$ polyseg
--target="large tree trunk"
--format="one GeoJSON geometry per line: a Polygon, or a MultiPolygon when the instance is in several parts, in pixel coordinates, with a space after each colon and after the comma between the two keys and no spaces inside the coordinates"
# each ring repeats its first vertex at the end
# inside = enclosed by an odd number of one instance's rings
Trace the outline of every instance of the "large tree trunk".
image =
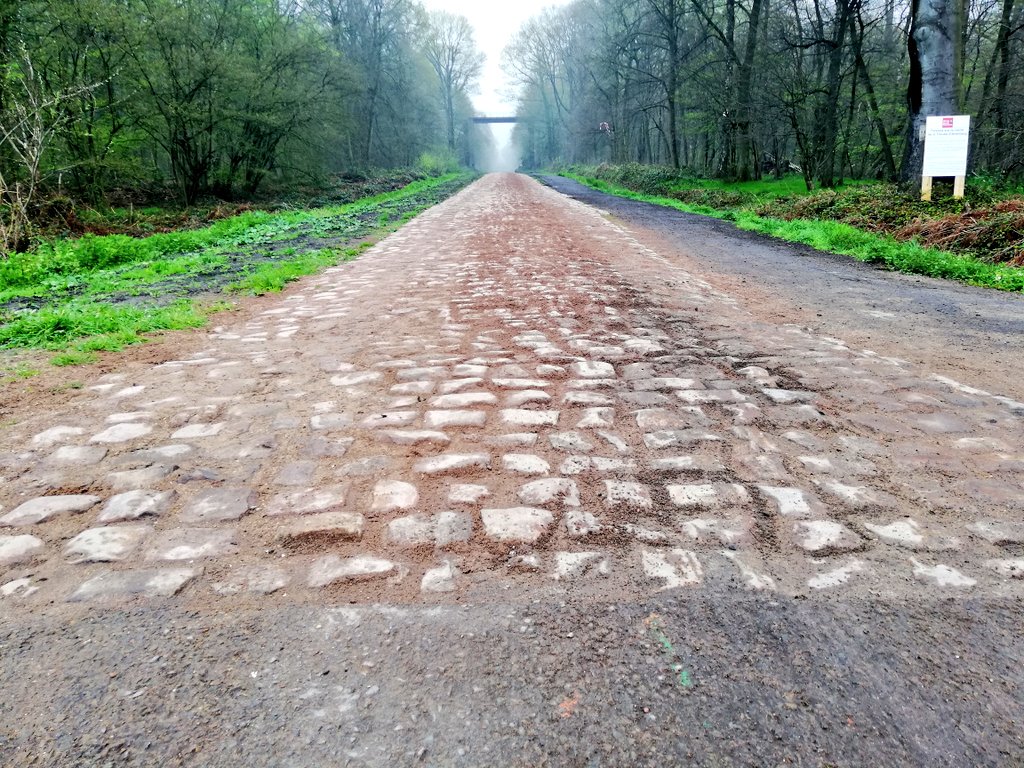
{"type": "Polygon", "coordinates": [[[761,0],[752,0],[749,16],[749,24],[744,53],[738,72],[735,104],[733,106],[736,115],[734,123],[737,133],[736,156],[736,176],[741,181],[747,181],[756,176],[752,138],[751,114],[752,110],[752,78],[757,46],[759,25],[762,5],[761,0]]]}
{"type": "Polygon", "coordinates": [[[677,9],[675,0],[671,0],[668,5],[665,21],[669,52],[668,92],[667,96],[670,158],[672,166],[677,170],[681,167],[679,151],[678,108],[678,102],[680,57],[678,33],[678,19],[681,9],[677,9]]]}
{"type": "Polygon", "coordinates": [[[838,10],[839,16],[835,26],[828,57],[827,84],[827,95],[821,111],[815,118],[820,121],[821,151],[818,173],[819,184],[823,188],[835,187],[837,142],[839,127],[839,98],[842,81],[845,38],[852,8],[849,0],[840,0],[841,6],[838,10]]]}
{"type": "Polygon", "coordinates": [[[723,42],[726,48],[725,71],[725,85],[729,90],[730,96],[728,105],[722,118],[722,164],[720,173],[722,177],[732,179],[736,178],[735,147],[735,119],[736,85],[734,79],[734,70],[736,61],[735,48],[735,27],[736,23],[735,8],[736,0],[726,0],[726,28],[723,42]]]}
{"type": "Polygon", "coordinates": [[[960,91],[957,74],[961,37],[957,4],[963,0],[912,0],[912,17],[908,46],[910,69],[908,92],[909,119],[901,175],[902,181],[909,182],[920,178],[923,162],[925,124],[928,116],[957,114],[960,91]]]}

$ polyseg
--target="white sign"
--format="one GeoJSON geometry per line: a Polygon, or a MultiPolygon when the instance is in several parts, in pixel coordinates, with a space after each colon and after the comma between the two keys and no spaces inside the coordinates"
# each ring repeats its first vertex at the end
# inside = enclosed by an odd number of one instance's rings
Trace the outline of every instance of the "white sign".
{"type": "Polygon", "coordinates": [[[960,116],[927,116],[925,143],[922,176],[927,177],[957,177],[966,175],[967,167],[971,116],[967,115],[960,116]]]}

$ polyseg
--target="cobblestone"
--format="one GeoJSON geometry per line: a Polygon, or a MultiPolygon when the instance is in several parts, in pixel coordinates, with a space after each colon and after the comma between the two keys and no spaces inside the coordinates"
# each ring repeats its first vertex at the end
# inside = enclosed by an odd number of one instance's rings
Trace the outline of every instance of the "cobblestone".
{"type": "Polygon", "coordinates": [[[40,539],[31,535],[24,534],[15,536],[0,535],[0,566],[14,565],[30,561],[45,552],[45,543],[40,539]]]}
{"type": "Polygon", "coordinates": [[[123,525],[89,529],[79,534],[70,541],[65,548],[65,553],[70,563],[120,561],[136,550],[142,542],[151,532],[151,527],[142,525],[123,525]]]}
{"type": "Polygon", "coordinates": [[[501,411],[502,421],[507,424],[524,427],[532,427],[553,426],[557,425],[559,418],[559,411],[550,411],[514,409],[506,409],[501,411]]]}
{"type": "MultiPolygon", "coordinates": [[[[194,497],[178,518],[184,523],[211,523],[237,520],[255,508],[258,503],[258,497],[253,489],[246,487],[225,487],[206,490],[194,497]]],[[[153,503],[159,503],[162,499],[155,497],[153,503]]]]}
{"type": "Polygon", "coordinates": [[[118,494],[110,499],[99,514],[98,521],[102,523],[107,523],[133,520],[148,516],[158,516],[166,512],[176,495],[174,491],[158,491],[146,489],[140,489],[118,494]]]}
{"type": "Polygon", "coordinates": [[[505,470],[521,474],[538,475],[542,475],[550,473],[551,469],[549,463],[543,459],[537,456],[528,454],[507,454],[502,457],[502,465],[505,470]]]}
{"type": "MultiPolygon", "coordinates": [[[[569,508],[564,515],[564,524],[568,535],[575,539],[581,538],[602,532],[606,528],[593,513],[586,510],[569,508]]],[[[570,506],[567,500],[566,506],[570,506]]]]}
{"type": "Polygon", "coordinates": [[[149,424],[129,423],[121,423],[108,428],[94,435],[89,442],[111,444],[122,443],[141,438],[152,432],[152,428],[149,424]]]}
{"type": "Polygon", "coordinates": [[[483,427],[488,419],[485,411],[465,410],[452,410],[450,411],[427,411],[424,416],[424,425],[431,429],[443,429],[451,427],[483,427]]]}
{"type": "Polygon", "coordinates": [[[123,491],[144,489],[158,484],[162,480],[173,472],[178,467],[162,464],[155,464],[150,466],[133,470],[127,470],[119,472],[114,472],[107,476],[106,482],[112,490],[118,492],[123,491]]]}
{"type": "Polygon", "coordinates": [[[519,500],[528,505],[544,505],[560,499],[565,506],[579,507],[580,500],[577,482],[564,478],[551,478],[531,482],[521,487],[518,492],[519,500]]]}
{"type": "Polygon", "coordinates": [[[831,554],[859,549],[863,543],[860,537],[840,523],[833,521],[806,521],[795,524],[794,529],[799,537],[799,546],[806,551],[816,555],[831,554]]]}
{"type": "Polygon", "coordinates": [[[994,545],[1003,546],[1020,545],[1024,544],[1024,522],[994,521],[982,520],[967,526],[969,530],[994,545]]]}
{"type": "Polygon", "coordinates": [[[178,430],[172,434],[171,439],[176,440],[182,440],[199,439],[213,437],[219,434],[224,427],[224,423],[216,423],[214,424],[195,424],[189,425],[178,430]]]}
{"type": "Polygon", "coordinates": [[[435,522],[423,514],[394,519],[388,525],[388,539],[400,546],[412,546],[432,543],[434,538],[435,522]]]}
{"type": "Polygon", "coordinates": [[[414,508],[419,500],[419,496],[416,486],[410,483],[399,481],[381,481],[376,484],[373,493],[373,498],[371,509],[374,512],[384,513],[396,510],[406,510],[414,508]]]}
{"type": "Polygon", "coordinates": [[[76,427],[65,425],[58,425],[50,428],[33,436],[30,441],[33,446],[46,447],[59,443],[68,441],[85,434],[85,430],[80,427],[76,427]]]}
{"type": "Polygon", "coordinates": [[[361,555],[356,557],[342,558],[335,555],[328,555],[316,561],[310,570],[308,585],[314,588],[324,587],[335,582],[357,581],[380,578],[396,574],[397,566],[391,561],[367,555],[361,555]]]}
{"type": "Polygon", "coordinates": [[[555,567],[552,576],[557,580],[577,578],[583,575],[589,570],[593,569],[601,575],[608,575],[610,571],[610,565],[607,559],[603,557],[601,552],[588,551],[586,552],[556,552],[555,557],[555,567]]]}
{"type": "Polygon", "coordinates": [[[421,591],[429,593],[445,593],[455,591],[456,587],[456,580],[459,574],[450,561],[446,561],[443,565],[429,570],[424,574],[421,580],[421,591]]]}
{"type": "Polygon", "coordinates": [[[679,549],[675,549],[668,551],[644,550],[641,555],[641,560],[645,574],[654,581],[661,581],[661,590],[698,585],[701,581],[703,576],[703,568],[695,553],[691,551],[679,549]]]}
{"type": "Polygon", "coordinates": [[[452,473],[470,469],[486,467],[490,465],[491,457],[487,454],[476,453],[474,454],[446,454],[418,461],[414,466],[414,471],[423,474],[432,475],[452,473]]]}
{"type": "Polygon", "coordinates": [[[338,509],[344,506],[347,496],[347,488],[343,486],[330,486],[296,491],[275,496],[268,505],[267,514],[272,516],[287,515],[302,515],[323,512],[338,509]]]}
{"type": "Polygon", "coordinates": [[[139,596],[148,597],[171,597],[180,591],[197,576],[197,571],[190,569],[145,569],[147,570],[108,572],[92,578],[83,583],[68,599],[73,602],[100,601],[139,596]]]}
{"type": "Polygon", "coordinates": [[[41,497],[24,502],[10,512],[0,517],[0,526],[9,526],[16,527],[33,525],[45,522],[51,518],[61,515],[82,513],[91,508],[101,501],[101,497],[85,494],[41,497]]]}
{"type": "Polygon", "coordinates": [[[600,215],[528,182],[485,180],[468,193],[427,212],[359,258],[298,282],[253,314],[226,318],[178,360],[98,377],[67,396],[69,405],[30,415],[0,433],[0,592],[12,607],[72,601],[104,604],[150,598],[335,600],[534,599],[549,592],[612,599],[721,581],[736,589],[890,596],[1024,594],[1024,491],[1021,398],[979,389],[794,325],[773,324],[600,215]],[[552,233],[532,218],[538,200],[572,225],[552,233]],[[592,255],[583,261],[564,256],[570,244],[592,255]]]}
{"type": "Polygon", "coordinates": [[[289,582],[288,576],[282,569],[271,566],[242,566],[230,574],[225,579],[213,583],[212,588],[215,593],[225,596],[235,595],[244,592],[262,595],[272,594],[288,586],[289,582]]]}
{"type": "Polygon", "coordinates": [[[221,557],[233,552],[237,548],[235,531],[226,529],[208,528],[181,528],[161,532],[154,537],[146,557],[150,560],[177,561],[221,557]]]}
{"type": "Polygon", "coordinates": [[[720,509],[724,507],[741,506],[749,502],[749,494],[743,486],[738,484],[701,484],[671,485],[666,486],[670,499],[676,506],[689,509],[720,509]]]}
{"type": "Polygon", "coordinates": [[[499,509],[483,509],[481,515],[486,534],[497,541],[536,542],[555,521],[551,512],[544,509],[524,507],[499,509]]]}
{"type": "Polygon", "coordinates": [[[47,463],[53,465],[77,466],[82,467],[95,465],[102,461],[107,455],[107,449],[99,446],[62,446],[47,458],[47,463]]]}
{"type": "Polygon", "coordinates": [[[475,504],[490,494],[489,490],[486,486],[471,484],[456,484],[451,487],[448,498],[448,501],[453,504],[466,504],[471,505],[475,504]]]}
{"type": "Polygon", "coordinates": [[[278,530],[277,536],[283,543],[292,545],[310,542],[320,545],[326,542],[343,541],[357,541],[361,539],[365,528],[365,520],[362,515],[351,512],[320,512],[301,516],[282,525],[278,530]]]}

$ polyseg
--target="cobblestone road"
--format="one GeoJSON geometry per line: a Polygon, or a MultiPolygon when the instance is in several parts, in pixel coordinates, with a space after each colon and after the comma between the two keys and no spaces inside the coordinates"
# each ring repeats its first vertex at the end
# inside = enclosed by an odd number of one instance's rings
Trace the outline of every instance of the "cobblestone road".
{"type": "Polygon", "coordinates": [[[491,175],[421,216],[355,261],[301,282],[255,318],[234,322],[225,314],[196,356],[91,381],[63,408],[21,420],[0,434],[0,603],[6,612],[50,604],[117,605],[155,597],[224,610],[243,601],[420,602],[557,599],[631,600],[675,588],[699,591],[711,582],[794,595],[927,596],[1020,596],[1024,588],[1024,404],[794,326],[774,324],[651,250],[597,212],[520,176],[491,175]]]}

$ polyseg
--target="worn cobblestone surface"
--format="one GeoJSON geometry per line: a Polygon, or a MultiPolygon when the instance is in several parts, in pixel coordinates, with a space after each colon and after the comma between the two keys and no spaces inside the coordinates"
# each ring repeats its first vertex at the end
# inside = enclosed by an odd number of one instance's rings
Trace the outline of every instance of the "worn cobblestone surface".
{"type": "Polygon", "coordinates": [[[1024,585],[1024,403],[796,326],[775,324],[642,244],[597,212],[520,177],[489,176],[412,222],[355,261],[301,282],[256,318],[213,327],[200,354],[129,375],[114,372],[89,382],[67,407],[23,419],[0,434],[0,600],[6,612],[65,602],[112,606],[135,599],[230,602],[269,599],[389,602],[556,598],[632,599],[671,589],[701,590],[710,582],[805,596],[1021,596],[1024,585]]]}

